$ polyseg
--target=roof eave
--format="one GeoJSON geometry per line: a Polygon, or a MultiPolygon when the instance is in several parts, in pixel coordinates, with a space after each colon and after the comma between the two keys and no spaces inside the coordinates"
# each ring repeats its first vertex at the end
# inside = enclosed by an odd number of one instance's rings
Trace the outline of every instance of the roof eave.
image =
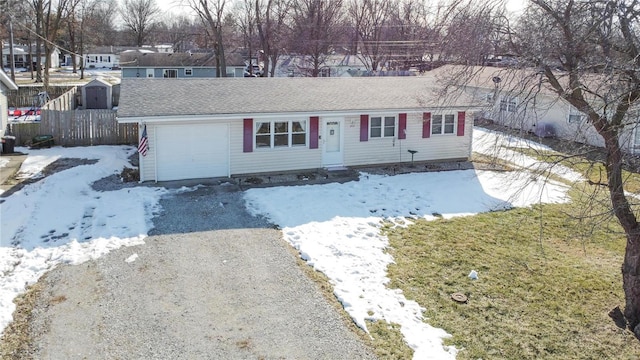
{"type": "Polygon", "coordinates": [[[15,83],[4,71],[0,70],[0,80],[8,89],[13,90],[18,90],[18,86],[15,83]]]}
{"type": "Polygon", "coordinates": [[[152,123],[175,122],[195,122],[215,120],[231,120],[249,118],[259,118],[263,119],[272,118],[295,118],[315,116],[339,117],[348,116],[356,116],[365,113],[369,115],[400,113],[421,113],[428,110],[435,111],[441,111],[451,109],[470,111],[476,111],[482,108],[476,105],[459,106],[443,106],[408,108],[403,108],[375,109],[376,110],[366,109],[340,110],[334,111],[307,111],[285,112],[265,112],[243,113],[207,114],[197,114],[187,115],[183,114],[175,115],[153,115],[131,116],[117,116],[118,123],[126,124],[129,123],[152,123]]]}

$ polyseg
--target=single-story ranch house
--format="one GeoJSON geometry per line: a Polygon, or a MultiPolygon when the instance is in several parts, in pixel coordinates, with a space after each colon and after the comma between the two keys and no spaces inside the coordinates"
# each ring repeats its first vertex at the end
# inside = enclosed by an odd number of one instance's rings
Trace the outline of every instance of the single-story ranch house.
{"type": "Polygon", "coordinates": [[[256,173],[410,162],[413,154],[415,161],[467,160],[471,155],[473,118],[471,101],[462,97],[447,101],[438,101],[434,76],[416,77],[326,78],[279,78],[159,79],[147,78],[122,80],[120,101],[117,116],[119,123],[138,123],[140,135],[146,133],[148,147],[145,155],[140,154],[140,182],[219,177],[256,173]]]}
{"type": "MultiPolygon", "coordinates": [[[[216,58],[214,53],[167,53],[123,52],[120,57],[120,65],[122,69],[122,78],[217,78],[216,58]]],[[[244,62],[239,54],[231,53],[226,55],[226,75],[229,77],[243,77],[245,66],[244,62]]]]}

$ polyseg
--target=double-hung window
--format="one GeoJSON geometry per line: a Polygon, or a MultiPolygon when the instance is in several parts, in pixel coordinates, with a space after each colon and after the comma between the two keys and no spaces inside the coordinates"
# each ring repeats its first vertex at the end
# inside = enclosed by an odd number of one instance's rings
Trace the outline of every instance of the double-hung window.
{"type": "Polygon", "coordinates": [[[517,104],[517,99],[518,98],[514,97],[505,96],[500,99],[500,111],[515,112],[516,112],[517,104]]]}
{"type": "Polygon", "coordinates": [[[568,118],[568,123],[573,123],[578,124],[583,122],[586,118],[586,116],[571,106],[568,118]]]}
{"type": "Polygon", "coordinates": [[[431,123],[431,135],[449,134],[453,134],[455,126],[455,114],[437,114],[432,116],[431,123]]]}
{"type": "Polygon", "coordinates": [[[307,137],[307,120],[290,120],[286,121],[275,120],[271,121],[255,121],[255,148],[275,148],[282,147],[305,146],[307,137]]]}
{"type": "Polygon", "coordinates": [[[379,138],[394,137],[396,133],[396,120],[395,116],[374,116],[370,118],[370,138],[379,138]]]}

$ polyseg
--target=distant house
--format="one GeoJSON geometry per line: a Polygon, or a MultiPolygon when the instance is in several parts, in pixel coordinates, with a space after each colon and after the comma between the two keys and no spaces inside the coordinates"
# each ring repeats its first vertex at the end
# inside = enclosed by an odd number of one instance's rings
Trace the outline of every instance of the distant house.
{"type": "Polygon", "coordinates": [[[148,150],[145,156],[140,156],[140,181],[160,181],[217,177],[256,173],[408,162],[414,157],[415,161],[465,160],[470,157],[473,122],[470,112],[475,106],[470,99],[458,97],[443,105],[435,96],[435,78],[424,77],[315,78],[260,78],[250,79],[222,78],[215,81],[207,79],[122,79],[120,100],[117,118],[119,123],[137,123],[141,135],[146,128],[148,150]]]}
{"type": "MultiPolygon", "coordinates": [[[[319,77],[332,77],[351,76],[355,73],[366,71],[366,65],[356,55],[342,54],[335,54],[324,57],[319,69],[319,77]]],[[[278,60],[278,64],[276,74],[277,77],[305,77],[309,76],[313,68],[308,56],[294,55],[282,55],[278,60]]]]}
{"type": "Polygon", "coordinates": [[[7,92],[10,90],[18,90],[18,87],[4,71],[0,70],[0,136],[4,136],[7,127],[8,121],[8,111],[7,92]]]}
{"type": "MultiPolygon", "coordinates": [[[[217,77],[215,54],[211,53],[143,53],[125,52],[121,54],[120,66],[122,70],[122,78],[212,78],[217,77]]],[[[228,77],[244,77],[244,63],[239,56],[228,56],[226,60],[227,62],[226,73],[228,77]]]]}
{"type": "MultiPolygon", "coordinates": [[[[17,45],[13,47],[14,64],[16,68],[22,68],[29,69],[30,67],[35,69],[35,67],[37,56],[36,46],[34,45],[30,47],[25,45],[17,45]]],[[[51,68],[59,68],[61,63],[61,54],[58,48],[55,46],[50,56],[50,60],[51,68]]],[[[11,59],[9,46],[4,46],[2,50],[2,66],[9,69],[11,65],[10,60],[11,59]]],[[[44,47],[41,47],[41,64],[44,68],[46,57],[44,47]]]]}
{"type": "Polygon", "coordinates": [[[154,48],[158,53],[174,53],[174,50],[173,45],[169,44],[158,44],[160,45],[155,45],[154,48]]]}
{"type": "Polygon", "coordinates": [[[85,59],[84,67],[90,69],[94,68],[103,69],[108,69],[117,68],[119,65],[119,52],[123,50],[121,49],[110,46],[103,47],[96,47],[87,49],[84,55],[85,59]]]}

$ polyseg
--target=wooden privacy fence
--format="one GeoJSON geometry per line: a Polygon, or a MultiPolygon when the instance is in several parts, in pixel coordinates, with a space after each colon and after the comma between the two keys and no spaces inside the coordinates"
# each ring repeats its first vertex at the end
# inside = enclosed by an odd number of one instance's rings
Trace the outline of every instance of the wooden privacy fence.
{"type": "Polygon", "coordinates": [[[80,87],[72,87],[71,89],[52,100],[51,100],[41,107],[41,110],[60,110],[64,111],[68,110],[72,110],[76,108],[76,100],[78,92],[80,87]]]}
{"type": "Polygon", "coordinates": [[[79,146],[137,144],[138,140],[138,129],[137,124],[118,124],[116,120],[116,112],[112,110],[74,110],[66,111],[42,110],[40,123],[11,124],[11,130],[16,139],[16,145],[21,146],[29,145],[32,138],[37,135],[52,135],[56,145],[69,146],[79,146]]]}
{"type": "MultiPolygon", "coordinates": [[[[40,92],[45,91],[45,88],[41,86],[23,86],[25,85],[19,87],[19,89],[15,91],[8,91],[7,94],[8,107],[30,107],[34,105],[34,99],[40,92]]],[[[73,86],[52,86],[48,88],[48,93],[50,100],[58,97],[69,90],[73,86]]]]}

